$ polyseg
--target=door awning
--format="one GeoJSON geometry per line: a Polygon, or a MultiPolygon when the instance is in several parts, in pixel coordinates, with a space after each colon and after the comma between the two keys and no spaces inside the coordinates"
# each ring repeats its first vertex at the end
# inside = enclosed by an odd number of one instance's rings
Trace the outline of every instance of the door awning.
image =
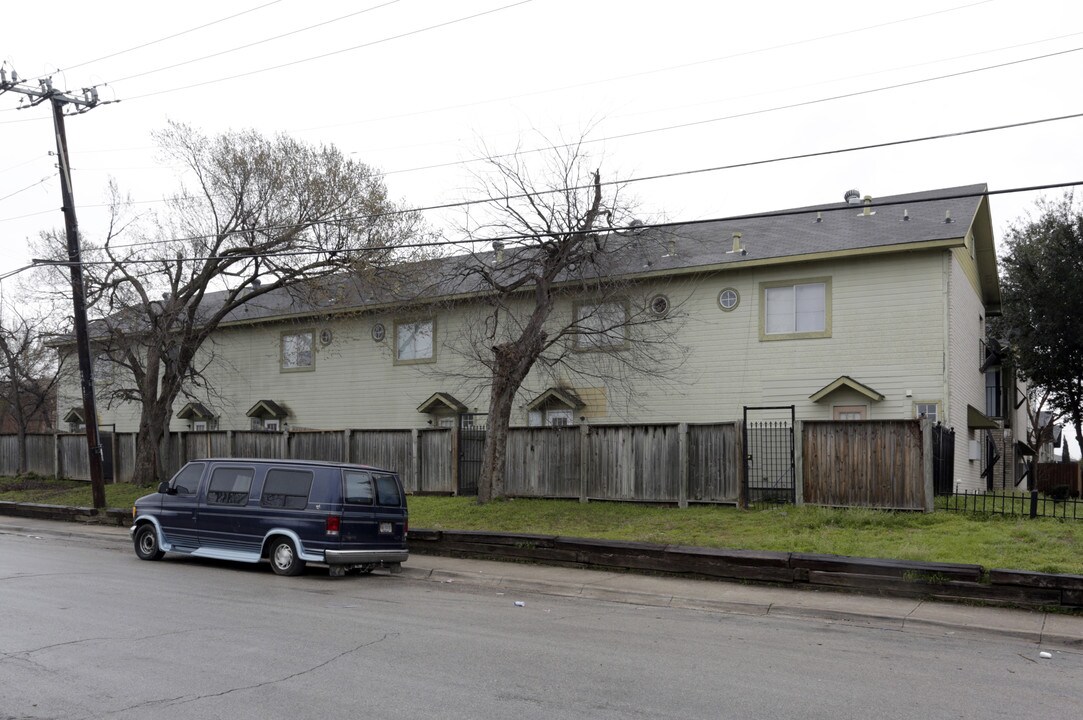
{"type": "Polygon", "coordinates": [[[999,424],[980,411],[972,405],[967,405],[967,421],[968,429],[974,430],[981,429],[1000,429],[999,424]]]}
{"type": "Polygon", "coordinates": [[[808,397],[814,402],[819,402],[835,392],[841,390],[849,390],[854,391],[874,402],[879,402],[884,400],[885,396],[870,387],[859,382],[848,376],[843,375],[825,386],[813,394],[808,397]]]}

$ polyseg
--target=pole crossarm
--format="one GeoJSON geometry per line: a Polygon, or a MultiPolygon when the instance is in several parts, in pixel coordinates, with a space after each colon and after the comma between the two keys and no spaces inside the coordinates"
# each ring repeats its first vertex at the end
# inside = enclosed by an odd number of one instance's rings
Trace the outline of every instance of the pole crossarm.
{"type": "Polygon", "coordinates": [[[37,87],[19,79],[18,73],[13,70],[9,81],[6,67],[0,66],[0,93],[7,92],[13,92],[25,96],[26,102],[19,105],[18,110],[30,108],[49,100],[64,106],[68,105],[76,107],[76,111],[67,114],[82,114],[100,105],[109,104],[116,101],[101,101],[96,87],[82,88],[81,94],[74,94],[58,90],[53,87],[51,76],[39,80],[37,87]]]}

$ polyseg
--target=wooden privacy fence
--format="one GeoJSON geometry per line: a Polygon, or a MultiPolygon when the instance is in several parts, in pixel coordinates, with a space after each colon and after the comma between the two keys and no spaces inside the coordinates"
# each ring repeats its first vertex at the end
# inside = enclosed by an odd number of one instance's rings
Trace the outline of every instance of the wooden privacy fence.
{"type": "MultiPolygon", "coordinates": [[[[555,428],[511,428],[508,435],[505,490],[508,496],[676,503],[741,503],[744,452],[740,422],[705,424],[598,425],[555,428]]],[[[798,422],[799,499],[812,504],[921,510],[931,508],[931,436],[915,421],[798,422]]],[[[453,494],[458,490],[458,440],[456,427],[404,430],[297,431],[282,433],[231,431],[170,433],[163,441],[161,449],[169,475],[189,461],[207,457],[289,458],[370,464],[398,471],[408,492],[453,494]]],[[[80,434],[33,435],[28,438],[28,468],[34,473],[88,480],[85,437],[80,434]]],[[[135,437],[131,432],[106,435],[113,451],[114,481],[131,481],[135,463],[135,437]]],[[[15,474],[15,437],[0,435],[0,474],[15,474]]]]}
{"type": "Polygon", "coordinates": [[[1083,496],[1083,477],[1081,477],[1081,464],[1077,462],[1057,462],[1053,463],[1038,463],[1035,468],[1035,480],[1034,489],[1049,494],[1077,497],[1083,496]]]}
{"type": "Polygon", "coordinates": [[[802,433],[802,489],[804,502],[817,505],[917,510],[932,509],[931,431],[923,432],[919,420],[900,420],[895,421],[856,421],[834,422],[804,421],[802,433]]]}

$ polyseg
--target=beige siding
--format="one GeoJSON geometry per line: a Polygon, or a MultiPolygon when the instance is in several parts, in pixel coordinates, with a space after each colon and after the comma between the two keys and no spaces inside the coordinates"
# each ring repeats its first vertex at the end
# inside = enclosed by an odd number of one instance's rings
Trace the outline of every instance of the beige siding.
{"type": "MultiPolygon", "coordinates": [[[[600,357],[590,352],[573,355],[589,372],[559,371],[555,378],[535,371],[525,384],[512,421],[526,424],[525,403],[555,383],[575,388],[587,405],[580,413],[592,422],[724,422],[739,418],[744,405],[795,404],[800,419],[829,419],[836,404],[868,404],[868,419],[912,418],[914,400],[947,402],[944,377],[945,338],[956,334],[945,330],[945,250],[732,271],[644,285],[628,298],[634,307],[658,291],[670,297],[676,319],[664,324],[663,332],[675,332],[666,342],[689,353],[681,369],[658,377],[638,376],[632,384],[604,380],[619,375],[593,365],[600,357]],[[759,283],[826,277],[831,279],[831,336],[826,338],[760,341],[759,283]],[[808,396],[845,374],[885,395],[885,399],[874,403],[848,392],[835,393],[820,403],[812,403],[808,396]],[[740,292],[740,305],[728,313],[719,309],[718,293],[729,286],[740,292]]],[[[478,329],[477,313],[461,306],[436,312],[437,360],[434,364],[396,365],[391,361],[393,314],[359,315],[327,321],[235,326],[218,333],[210,375],[229,400],[202,399],[220,415],[220,429],[248,429],[247,410],[260,399],[272,399],[290,409],[289,427],[318,429],[426,427],[430,418],[415,409],[434,392],[449,392],[473,411],[486,412],[488,399],[483,383],[462,376],[485,374],[455,351],[470,329],[478,329]],[[291,329],[331,329],[334,339],[326,347],[317,341],[313,372],[282,372],[279,367],[281,331],[291,329]],[[375,342],[369,333],[377,320],[389,330],[383,342],[375,342]]],[[[119,430],[135,430],[136,413],[116,409],[100,411],[102,423],[116,422],[119,430]]],[[[78,398],[77,384],[68,382],[59,407],[63,413],[78,398]]],[[[975,322],[980,309],[960,308],[975,322]]],[[[571,313],[571,301],[559,305],[558,313],[571,313]]],[[[173,430],[187,429],[187,423],[173,420],[173,430]]],[[[957,402],[949,410],[958,418],[957,402]]],[[[978,302],[972,288],[967,298],[978,302]]]]}
{"type": "Polygon", "coordinates": [[[964,250],[955,250],[949,257],[949,299],[948,382],[951,390],[944,421],[946,425],[954,426],[956,433],[955,480],[958,489],[976,490],[984,489],[986,483],[980,478],[982,461],[968,459],[970,442],[984,440],[984,432],[970,430],[967,426],[967,406],[971,405],[984,412],[985,407],[985,379],[980,370],[980,342],[984,336],[985,310],[966,269],[971,263],[964,250]]]}

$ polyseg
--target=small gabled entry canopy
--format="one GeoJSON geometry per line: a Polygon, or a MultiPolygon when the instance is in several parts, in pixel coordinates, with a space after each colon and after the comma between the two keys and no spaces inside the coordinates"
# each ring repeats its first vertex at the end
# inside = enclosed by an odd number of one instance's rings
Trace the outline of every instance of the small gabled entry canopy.
{"type": "Polygon", "coordinates": [[[968,429],[974,430],[981,429],[999,429],[1000,427],[996,422],[987,416],[972,405],[967,405],[967,423],[968,429]]]}
{"type": "Polygon", "coordinates": [[[177,413],[176,417],[183,420],[197,421],[200,420],[209,420],[214,418],[213,413],[201,403],[195,402],[189,403],[177,413]]]}
{"type": "Polygon", "coordinates": [[[65,415],[63,418],[63,422],[70,423],[83,424],[85,423],[84,414],[84,409],[80,407],[72,407],[65,415]]]}
{"type": "Polygon", "coordinates": [[[852,390],[874,402],[878,402],[884,400],[885,396],[870,387],[859,382],[848,376],[843,375],[808,397],[814,402],[819,402],[823,400],[833,393],[840,390],[852,390]]]}
{"type": "Polygon", "coordinates": [[[271,400],[259,400],[246,414],[246,416],[264,419],[271,418],[279,419],[287,417],[290,413],[284,407],[271,400]]]}
{"type": "Polygon", "coordinates": [[[527,404],[526,409],[532,411],[548,407],[561,406],[572,409],[581,409],[585,404],[574,391],[564,388],[551,387],[542,393],[529,403],[527,404]]]}
{"type": "Polygon", "coordinates": [[[436,392],[420,405],[417,409],[419,413],[437,413],[444,412],[449,410],[455,413],[466,413],[467,407],[449,394],[441,392],[436,392]]]}

